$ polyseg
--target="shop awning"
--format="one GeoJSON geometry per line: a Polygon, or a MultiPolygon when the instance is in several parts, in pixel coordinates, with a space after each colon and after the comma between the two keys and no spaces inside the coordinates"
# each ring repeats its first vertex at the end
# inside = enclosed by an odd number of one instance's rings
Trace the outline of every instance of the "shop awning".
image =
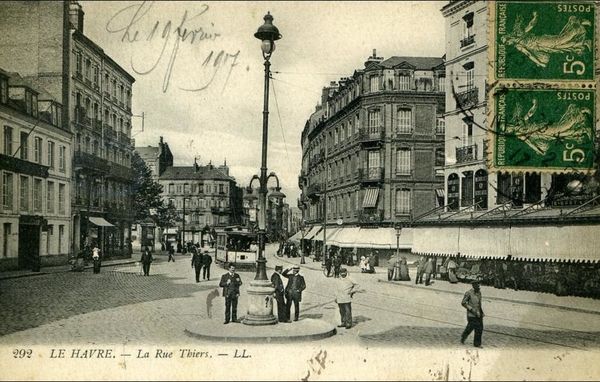
{"type": "Polygon", "coordinates": [[[312,240],[315,235],[322,229],[322,226],[313,226],[309,232],[305,235],[305,239],[308,240],[312,240]]]}
{"type": "MultiPolygon", "coordinates": [[[[389,227],[384,228],[380,227],[381,228],[360,228],[359,232],[354,241],[354,247],[361,248],[369,248],[392,249],[396,248],[397,239],[396,234],[396,229],[389,227]]],[[[399,248],[404,249],[408,249],[412,248],[412,230],[407,228],[401,231],[400,242],[399,248]]]]}
{"type": "Polygon", "coordinates": [[[500,227],[491,226],[477,227],[454,226],[442,227],[430,227],[426,226],[413,228],[415,240],[412,252],[416,254],[450,256],[460,255],[469,258],[494,259],[505,259],[510,254],[512,259],[527,261],[535,261],[600,262],[600,225],[578,225],[560,226],[548,225],[546,226],[522,226],[500,227]]]}
{"type": "Polygon", "coordinates": [[[444,196],[444,189],[435,189],[437,197],[442,198],[444,198],[445,194],[444,196]]]}
{"type": "MultiPolygon", "coordinates": [[[[335,236],[340,228],[331,227],[327,227],[326,230],[327,239],[327,243],[325,244],[330,245],[329,241],[335,236]]],[[[314,240],[319,241],[323,241],[323,230],[322,230],[316,234],[313,239],[314,240]]]]}
{"type": "Polygon", "coordinates": [[[376,207],[379,190],[378,188],[370,188],[366,189],[362,207],[365,208],[372,208],[376,207]]]}
{"type": "Polygon", "coordinates": [[[299,242],[302,238],[302,230],[299,231],[295,233],[295,234],[288,238],[288,241],[299,242]]]}
{"type": "Polygon", "coordinates": [[[89,217],[89,221],[93,224],[97,226],[104,227],[113,227],[115,226],[104,219],[105,218],[99,217],[89,217]]]}
{"type": "Polygon", "coordinates": [[[358,235],[360,228],[358,227],[346,227],[339,229],[335,236],[329,242],[330,245],[334,245],[343,248],[353,248],[355,239],[358,235]]]}

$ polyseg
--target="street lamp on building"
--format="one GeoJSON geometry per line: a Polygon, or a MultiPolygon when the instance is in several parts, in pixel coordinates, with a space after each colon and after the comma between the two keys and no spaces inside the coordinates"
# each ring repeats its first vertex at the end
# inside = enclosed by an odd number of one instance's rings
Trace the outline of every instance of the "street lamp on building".
{"type": "Polygon", "coordinates": [[[277,323],[277,319],[273,314],[273,306],[272,302],[274,289],[266,273],[266,260],[264,256],[267,195],[267,165],[269,88],[270,66],[270,58],[275,49],[275,41],[281,38],[278,28],[273,25],[273,17],[268,13],[264,17],[264,23],[253,36],[261,41],[261,48],[264,60],[264,90],[261,163],[259,182],[260,183],[258,204],[259,244],[255,278],[248,289],[249,299],[248,313],[243,323],[249,325],[265,325],[277,323]]]}

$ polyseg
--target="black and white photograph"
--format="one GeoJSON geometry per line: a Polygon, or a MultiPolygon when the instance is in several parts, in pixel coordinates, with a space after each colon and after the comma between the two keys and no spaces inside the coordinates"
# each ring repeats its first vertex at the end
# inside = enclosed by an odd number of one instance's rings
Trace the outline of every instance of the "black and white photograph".
{"type": "Polygon", "coordinates": [[[137,1],[27,0],[0,3],[0,380],[292,380],[296,381],[373,380],[471,381],[480,380],[598,380],[600,376],[600,69],[600,1],[260,1],[137,1]]]}

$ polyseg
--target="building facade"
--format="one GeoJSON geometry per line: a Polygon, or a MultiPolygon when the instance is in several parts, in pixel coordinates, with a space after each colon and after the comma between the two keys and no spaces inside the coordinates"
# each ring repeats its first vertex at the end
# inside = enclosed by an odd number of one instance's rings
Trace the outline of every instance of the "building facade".
{"type": "Polygon", "coordinates": [[[18,73],[10,73],[0,70],[0,124],[2,128],[0,162],[1,183],[0,232],[1,253],[0,258],[0,270],[17,269],[39,270],[40,266],[66,263],[69,252],[71,221],[70,217],[71,173],[71,133],[62,119],[62,105],[45,90],[25,80],[18,73]]]}
{"type": "MultiPolygon", "coordinates": [[[[409,222],[413,218],[444,203],[440,197],[443,193],[444,138],[444,98],[445,74],[443,57],[392,57],[385,60],[374,53],[365,63],[364,68],[356,71],[352,77],[344,78],[323,89],[321,103],[308,120],[302,134],[303,158],[299,184],[302,190],[299,206],[304,212],[304,219],[308,225],[320,225],[325,221],[332,226],[331,232],[348,227],[369,227],[389,231],[396,225],[409,222]]],[[[386,236],[381,244],[382,248],[395,247],[395,239],[389,243],[386,236]]],[[[369,234],[374,235],[376,231],[370,229],[369,234]]]]}
{"type": "Polygon", "coordinates": [[[107,53],[84,34],[84,13],[78,1],[46,2],[7,1],[0,4],[0,8],[4,16],[0,22],[0,28],[4,35],[0,43],[0,65],[9,70],[18,70],[25,79],[37,83],[62,104],[62,121],[73,134],[70,155],[72,166],[71,218],[69,254],[76,254],[87,244],[98,243],[104,256],[127,254],[132,219],[131,206],[131,156],[133,148],[131,137],[131,104],[133,77],[115,62],[107,53]]]}

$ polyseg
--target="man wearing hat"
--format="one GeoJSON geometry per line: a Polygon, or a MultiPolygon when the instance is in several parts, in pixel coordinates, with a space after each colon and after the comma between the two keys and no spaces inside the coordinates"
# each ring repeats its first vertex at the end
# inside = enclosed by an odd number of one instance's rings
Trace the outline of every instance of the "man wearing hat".
{"type": "Polygon", "coordinates": [[[240,287],[242,283],[240,276],[235,271],[235,266],[232,262],[229,266],[229,272],[222,275],[219,286],[223,288],[223,295],[225,298],[225,319],[224,324],[228,324],[230,321],[237,322],[237,306],[240,293],[240,287]]]}
{"type": "Polygon", "coordinates": [[[337,327],[344,327],[349,330],[352,326],[352,318],[351,303],[353,295],[358,292],[357,289],[359,285],[347,277],[348,273],[346,268],[341,268],[339,273],[340,277],[338,281],[336,281],[336,302],[339,308],[341,319],[341,324],[337,327]]]}
{"type": "Polygon", "coordinates": [[[482,298],[480,290],[480,282],[476,280],[472,282],[472,288],[466,292],[462,301],[462,305],[467,311],[467,325],[461,337],[461,343],[463,343],[473,330],[475,331],[474,338],[474,347],[481,347],[482,334],[483,330],[483,320],[484,314],[482,308],[482,298]]]}
{"type": "Polygon", "coordinates": [[[199,281],[200,273],[202,266],[202,255],[195,249],[193,249],[192,259],[191,260],[191,264],[192,268],[194,268],[195,272],[195,276],[196,282],[197,284],[199,281]]]}
{"type": "Polygon", "coordinates": [[[278,322],[289,322],[287,317],[286,310],[287,309],[284,297],[284,287],[283,282],[281,278],[281,274],[284,268],[280,265],[275,266],[275,271],[271,277],[271,282],[275,289],[274,297],[277,302],[278,322]]]}
{"type": "Polygon", "coordinates": [[[203,275],[203,279],[210,280],[210,267],[212,263],[212,258],[209,253],[208,250],[205,250],[203,255],[202,257],[203,275]]]}
{"type": "Polygon", "coordinates": [[[299,304],[301,301],[302,292],[306,287],[305,281],[303,276],[299,275],[300,266],[296,265],[291,268],[287,268],[287,269],[283,271],[282,275],[288,279],[287,285],[285,289],[286,301],[286,314],[289,319],[291,316],[291,307],[292,301],[294,304],[295,313],[294,316],[294,321],[298,321],[299,315],[299,304]],[[290,270],[294,270],[292,274],[289,274],[290,270]]]}

